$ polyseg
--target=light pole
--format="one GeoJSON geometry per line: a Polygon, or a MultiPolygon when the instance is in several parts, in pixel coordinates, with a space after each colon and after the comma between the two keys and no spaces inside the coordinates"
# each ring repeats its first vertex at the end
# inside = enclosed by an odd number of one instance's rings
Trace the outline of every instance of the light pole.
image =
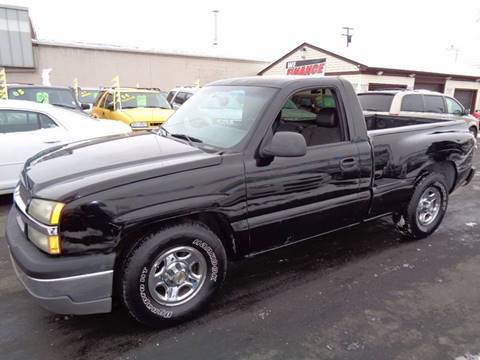
{"type": "Polygon", "coordinates": [[[214,46],[218,45],[218,35],[217,30],[218,32],[217,26],[218,28],[218,16],[219,10],[213,10],[214,20],[214,39],[213,44],[214,46]]]}

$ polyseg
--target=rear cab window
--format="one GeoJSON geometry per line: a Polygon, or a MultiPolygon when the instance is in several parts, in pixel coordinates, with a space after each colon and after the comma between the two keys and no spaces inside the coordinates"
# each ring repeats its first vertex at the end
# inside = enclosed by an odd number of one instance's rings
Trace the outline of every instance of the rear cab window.
{"type": "Polygon", "coordinates": [[[394,96],[394,94],[380,93],[365,93],[363,94],[359,94],[358,96],[361,106],[364,111],[386,112],[390,112],[391,107],[394,96]]]}

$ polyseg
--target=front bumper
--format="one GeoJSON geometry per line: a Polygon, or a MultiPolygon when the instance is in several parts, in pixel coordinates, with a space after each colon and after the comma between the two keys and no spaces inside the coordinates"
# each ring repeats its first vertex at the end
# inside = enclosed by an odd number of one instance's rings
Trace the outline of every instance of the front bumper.
{"type": "Polygon", "coordinates": [[[17,216],[21,216],[14,204],[9,214],[6,227],[6,236],[12,262],[16,274],[20,281],[33,298],[43,307],[52,312],[62,314],[87,314],[111,312],[113,279],[113,270],[114,254],[97,254],[77,256],[50,256],[40,251],[26,238],[17,221],[17,216]]]}

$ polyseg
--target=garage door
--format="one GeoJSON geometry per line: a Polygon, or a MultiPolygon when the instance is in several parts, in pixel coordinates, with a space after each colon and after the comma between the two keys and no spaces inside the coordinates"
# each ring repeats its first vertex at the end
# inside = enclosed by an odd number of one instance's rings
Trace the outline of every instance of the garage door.
{"type": "Polygon", "coordinates": [[[414,87],[414,89],[420,89],[433,91],[443,93],[444,91],[444,84],[436,83],[438,84],[433,83],[415,82],[414,87]]]}
{"type": "Polygon", "coordinates": [[[408,85],[391,84],[371,83],[369,83],[368,89],[369,91],[376,90],[389,90],[402,89],[406,89],[408,85]]]}
{"type": "Polygon", "coordinates": [[[454,97],[466,108],[464,109],[469,109],[472,113],[475,109],[475,100],[477,95],[477,91],[475,90],[457,89],[455,89],[454,93],[454,97]]]}

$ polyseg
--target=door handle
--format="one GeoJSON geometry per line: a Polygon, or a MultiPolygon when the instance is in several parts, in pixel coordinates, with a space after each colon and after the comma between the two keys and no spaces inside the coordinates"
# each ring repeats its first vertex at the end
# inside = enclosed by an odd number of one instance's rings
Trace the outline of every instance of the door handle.
{"type": "Polygon", "coordinates": [[[357,159],[352,157],[348,157],[350,158],[345,158],[340,161],[340,167],[343,169],[348,169],[353,167],[357,165],[357,159]]]}
{"type": "Polygon", "coordinates": [[[46,144],[52,144],[61,142],[61,140],[48,140],[43,142],[46,144]]]}

